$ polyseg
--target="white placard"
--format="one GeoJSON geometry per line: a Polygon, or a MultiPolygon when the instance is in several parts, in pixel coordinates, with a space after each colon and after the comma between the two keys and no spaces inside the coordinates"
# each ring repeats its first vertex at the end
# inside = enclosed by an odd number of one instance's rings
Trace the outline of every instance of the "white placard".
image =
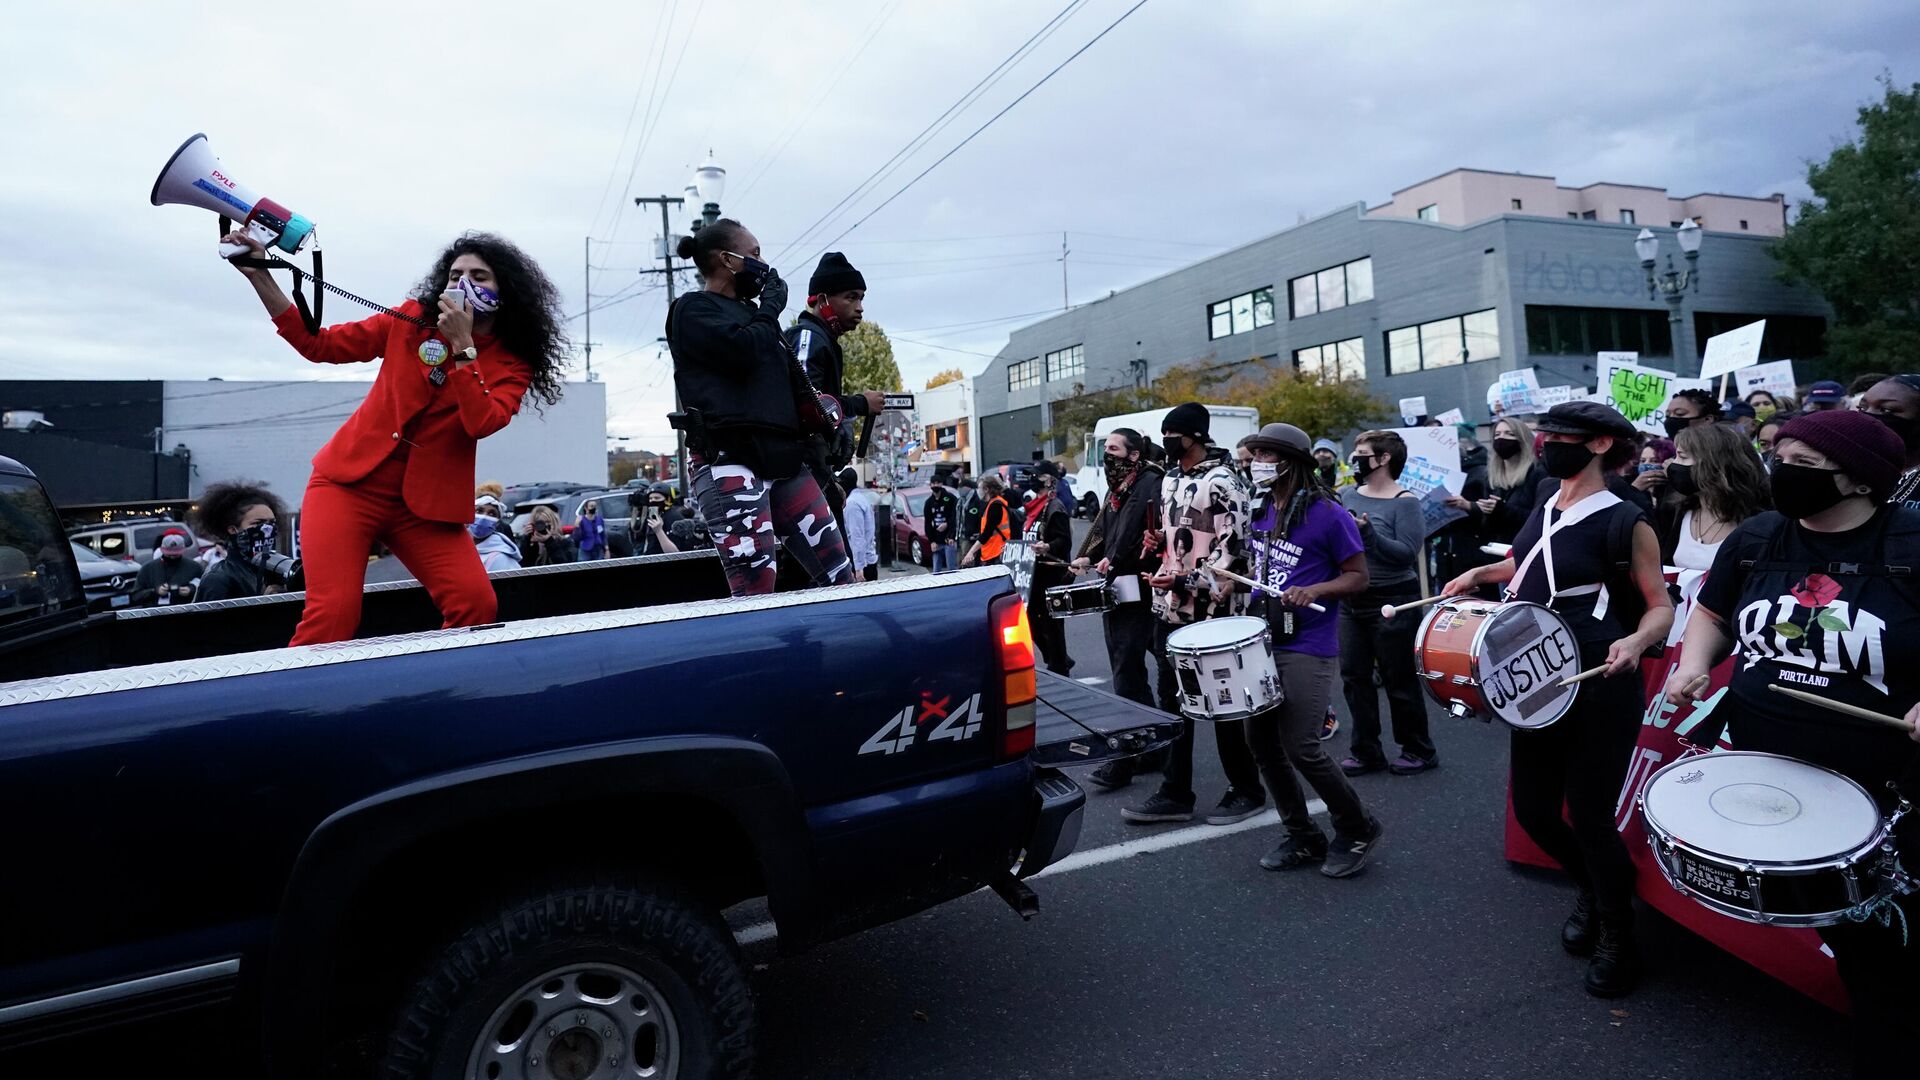
{"type": "Polygon", "coordinates": [[[1581,391],[1569,386],[1540,387],[1533,393],[1533,403],[1536,411],[1543,413],[1554,406],[1574,400],[1581,391]]]}
{"type": "Polygon", "coordinates": [[[1742,370],[1735,377],[1739,399],[1743,400],[1754,391],[1765,391],[1777,398],[1793,395],[1798,384],[1795,377],[1791,360],[1781,360],[1752,366],[1742,370]]]}
{"type": "Polygon", "coordinates": [[[1702,362],[1700,378],[1710,380],[1730,372],[1751,366],[1758,362],[1766,321],[1762,319],[1708,339],[1702,362]]]}
{"type": "Polygon", "coordinates": [[[1680,379],[1675,372],[1643,367],[1635,363],[1608,361],[1600,366],[1596,399],[1618,410],[1640,430],[1653,434],[1665,435],[1665,407],[1674,394],[1682,389],[1705,388],[1708,384],[1704,379],[1680,379]]]}
{"type": "Polygon", "coordinates": [[[1601,351],[1596,354],[1596,368],[1604,368],[1613,362],[1637,364],[1639,359],[1639,354],[1634,351],[1601,351]]]}
{"type": "Polygon", "coordinates": [[[1458,432],[1451,426],[1428,426],[1393,429],[1408,445],[1408,460],[1398,483],[1421,496],[1438,485],[1457,495],[1463,490],[1465,475],[1460,468],[1458,432]]]}
{"type": "Polygon", "coordinates": [[[1427,415],[1427,404],[1424,395],[1400,399],[1399,404],[1400,415],[1405,423],[1411,425],[1419,421],[1419,419],[1427,415]]]}
{"type": "Polygon", "coordinates": [[[1462,411],[1458,408],[1454,408],[1440,414],[1434,418],[1447,425],[1457,425],[1465,422],[1462,411]]]}

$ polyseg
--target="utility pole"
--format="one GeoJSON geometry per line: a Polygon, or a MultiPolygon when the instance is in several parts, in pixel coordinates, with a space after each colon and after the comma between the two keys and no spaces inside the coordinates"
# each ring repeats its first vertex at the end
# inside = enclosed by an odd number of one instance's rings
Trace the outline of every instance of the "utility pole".
{"type": "Polygon", "coordinates": [[[594,381],[591,357],[593,343],[591,339],[591,312],[593,306],[591,288],[591,237],[583,237],[583,274],[585,301],[584,308],[584,348],[586,381],[590,383],[594,381]]]}
{"type": "Polygon", "coordinates": [[[1068,292],[1068,274],[1067,257],[1069,253],[1067,232],[1062,231],[1061,255],[1060,260],[1062,271],[1063,311],[1068,310],[1070,306],[1068,292]]]}
{"type": "MultiPolygon", "coordinates": [[[[676,239],[671,228],[669,217],[669,206],[682,206],[686,200],[682,197],[662,196],[654,197],[635,197],[635,205],[659,204],[661,214],[663,271],[669,311],[675,298],[673,257],[676,239]]],[[[676,427],[676,478],[680,484],[680,497],[683,501],[691,496],[690,480],[687,478],[685,432],[676,427]]],[[[678,387],[675,379],[674,409],[676,413],[682,411],[678,387]]]]}

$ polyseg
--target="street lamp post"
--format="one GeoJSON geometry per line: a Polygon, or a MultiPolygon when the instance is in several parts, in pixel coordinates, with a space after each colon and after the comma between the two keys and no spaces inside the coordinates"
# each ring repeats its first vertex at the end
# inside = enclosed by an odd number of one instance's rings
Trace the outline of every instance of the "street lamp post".
{"type": "MultiPolygon", "coordinates": [[[[1682,305],[1685,295],[1690,291],[1697,292],[1700,279],[1698,260],[1703,232],[1696,221],[1688,219],[1676,231],[1676,239],[1686,262],[1685,269],[1676,269],[1670,252],[1666,257],[1664,271],[1656,273],[1656,264],[1659,254],[1659,241],[1650,229],[1643,228],[1635,238],[1634,247],[1645,273],[1649,300],[1664,297],[1669,307],[1670,335],[1675,352],[1676,368],[1682,367],[1679,353],[1683,327],[1682,305]]],[[[1690,367],[1698,362],[1693,349],[1689,346],[1685,359],[1690,367]]]]}
{"type": "MultiPolygon", "coordinates": [[[[642,271],[664,273],[668,305],[670,309],[674,299],[674,258],[676,239],[669,217],[669,207],[682,207],[688,215],[688,231],[693,234],[720,218],[719,202],[725,187],[725,170],[714,161],[710,150],[708,160],[696,169],[682,196],[636,197],[635,205],[658,204],[662,219],[662,256],[664,267],[661,271],[642,271]],[[702,207],[697,215],[693,209],[696,204],[702,207]]],[[[685,436],[683,431],[676,429],[676,475],[682,485],[682,498],[690,494],[690,483],[687,478],[685,436]]],[[[676,379],[675,392],[675,412],[682,409],[676,379]]]]}

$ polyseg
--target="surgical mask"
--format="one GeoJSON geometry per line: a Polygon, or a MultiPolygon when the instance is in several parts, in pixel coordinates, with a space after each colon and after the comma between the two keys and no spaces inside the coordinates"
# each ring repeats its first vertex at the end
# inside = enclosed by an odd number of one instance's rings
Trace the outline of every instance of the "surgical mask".
{"type": "Polygon", "coordinates": [[[1836,505],[1847,497],[1839,488],[1835,479],[1840,470],[1819,468],[1777,461],[1770,475],[1770,487],[1776,509],[1785,516],[1797,520],[1816,515],[1836,505]]]}
{"type": "Polygon", "coordinates": [[[1777,413],[1777,406],[1773,405],[1760,405],[1755,407],[1756,419],[1756,423],[1764,423],[1777,413]]]}
{"type": "Polygon", "coordinates": [[[483,314],[492,313],[498,310],[500,305],[498,293],[467,278],[463,277],[456,282],[456,287],[466,296],[468,309],[475,313],[483,314]]]}
{"type": "Polygon", "coordinates": [[[761,293],[766,277],[772,268],[767,263],[751,257],[735,255],[741,262],[741,266],[734,274],[734,290],[736,298],[743,300],[752,300],[761,293]]]}
{"type": "Polygon", "coordinates": [[[1269,486],[1278,478],[1279,462],[1268,462],[1255,460],[1250,464],[1249,471],[1252,482],[1257,486],[1269,486]]]}
{"type": "Polygon", "coordinates": [[[1504,437],[1496,437],[1492,442],[1493,452],[1502,459],[1512,459],[1521,453],[1522,446],[1520,439],[1504,437]]]}
{"type": "Polygon", "coordinates": [[[234,534],[234,550],[245,558],[253,558],[272,549],[275,536],[275,526],[273,522],[263,522],[241,530],[234,534]]]}
{"type": "Polygon", "coordinates": [[[1549,442],[1542,447],[1541,458],[1545,470],[1549,476],[1564,480],[1578,475],[1596,455],[1583,443],[1549,442]]]}
{"type": "Polygon", "coordinates": [[[476,542],[484,540],[495,532],[500,523],[496,518],[483,512],[476,513],[473,523],[469,526],[469,530],[476,542]]]}
{"type": "Polygon", "coordinates": [[[1668,484],[1674,492],[1684,497],[1693,497],[1700,491],[1691,471],[1691,466],[1670,461],[1665,467],[1665,476],[1668,484]]]}
{"type": "Polygon", "coordinates": [[[1911,450],[1914,446],[1916,438],[1920,436],[1920,423],[1913,418],[1886,413],[1868,413],[1891,430],[1900,438],[1904,446],[1911,450]]]}

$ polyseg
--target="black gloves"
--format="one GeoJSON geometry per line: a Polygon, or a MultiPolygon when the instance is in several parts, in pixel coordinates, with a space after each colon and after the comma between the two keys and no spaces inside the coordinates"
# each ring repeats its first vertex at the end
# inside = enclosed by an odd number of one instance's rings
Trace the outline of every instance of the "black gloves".
{"type": "Polygon", "coordinates": [[[777,318],[787,305],[789,297],[788,285],[770,266],[765,275],[758,298],[760,311],[777,318]]]}

